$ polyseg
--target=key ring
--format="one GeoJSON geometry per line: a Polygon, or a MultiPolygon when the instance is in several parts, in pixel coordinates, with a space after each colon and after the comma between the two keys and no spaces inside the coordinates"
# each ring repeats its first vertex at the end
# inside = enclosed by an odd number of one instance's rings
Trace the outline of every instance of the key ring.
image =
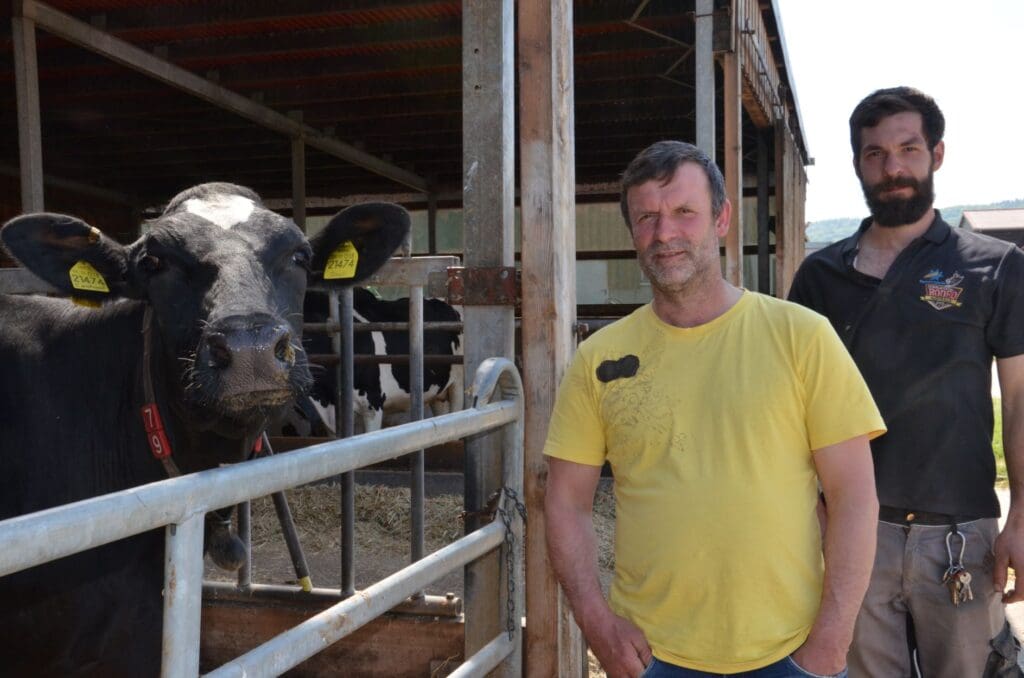
{"type": "Polygon", "coordinates": [[[954,528],[955,529],[948,532],[945,539],[950,566],[952,568],[954,564],[952,556],[951,537],[955,534],[960,538],[961,544],[957,566],[963,568],[963,556],[965,551],[966,541],[965,536],[954,528]]]}

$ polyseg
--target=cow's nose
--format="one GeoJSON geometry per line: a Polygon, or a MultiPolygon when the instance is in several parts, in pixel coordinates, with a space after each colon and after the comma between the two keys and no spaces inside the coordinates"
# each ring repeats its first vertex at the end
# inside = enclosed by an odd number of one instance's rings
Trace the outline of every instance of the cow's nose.
{"type": "Polygon", "coordinates": [[[236,316],[211,324],[203,337],[198,357],[199,363],[205,367],[225,374],[239,372],[241,378],[253,377],[258,381],[269,378],[274,379],[294,365],[296,356],[292,341],[291,328],[286,324],[262,318],[240,317],[236,316]]]}
{"type": "Polygon", "coordinates": [[[231,363],[231,352],[227,338],[223,332],[210,332],[204,339],[204,344],[208,358],[207,363],[208,367],[216,369],[223,369],[229,367],[231,363]]]}

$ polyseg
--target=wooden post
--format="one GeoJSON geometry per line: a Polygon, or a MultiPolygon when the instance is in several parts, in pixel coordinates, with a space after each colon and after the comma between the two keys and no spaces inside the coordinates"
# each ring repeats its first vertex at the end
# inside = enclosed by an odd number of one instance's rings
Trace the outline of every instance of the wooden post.
{"type": "Polygon", "coordinates": [[[522,252],[522,349],[524,370],[529,377],[525,384],[525,499],[530,520],[526,538],[526,676],[580,677],[584,670],[584,646],[581,634],[555,578],[545,547],[544,502],[546,464],[542,452],[557,388],[574,352],[575,286],[575,206],[572,1],[568,0],[519,0],[518,14],[521,186],[522,252]]]}
{"type": "MultiPolygon", "coordinates": [[[[513,0],[463,1],[463,173],[464,265],[468,268],[514,266],[514,85],[513,0]]],[[[504,631],[506,621],[504,602],[508,593],[496,552],[465,567],[465,650],[467,658],[504,631]]],[[[512,305],[466,305],[464,317],[465,365],[467,383],[471,383],[478,365],[489,356],[514,357],[514,314],[512,305]]],[[[473,531],[482,524],[478,512],[500,485],[502,435],[501,431],[468,439],[465,447],[466,531],[473,531]]],[[[521,675],[521,654],[518,650],[494,673],[508,677],[521,675]]]]}
{"type": "Polygon", "coordinates": [[[785,249],[788,245],[790,240],[786,231],[785,202],[788,198],[785,188],[785,156],[787,152],[785,141],[785,121],[780,118],[775,121],[775,296],[783,300],[789,290],[785,286],[785,249]]]}
{"type": "MultiPolygon", "coordinates": [[[[742,99],[740,63],[740,54],[738,50],[723,52],[721,59],[724,74],[723,83],[723,109],[725,141],[724,157],[723,162],[727,196],[732,205],[730,228],[725,238],[725,276],[727,281],[740,288],[744,285],[743,264],[744,231],[743,218],[743,196],[742,99]]],[[[735,23],[730,23],[730,30],[736,31],[735,23]]]]}
{"type": "Polygon", "coordinates": [[[436,191],[432,190],[427,194],[427,226],[428,248],[428,254],[433,255],[437,255],[437,243],[436,239],[437,233],[437,195],[436,191]]]}
{"type": "Polygon", "coordinates": [[[716,152],[715,117],[715,80],[713,50],[713,33],[714,27],[713,14],[714,4],[713,0],[696,0],[695,25],[695,69],[696,91],[696,145],[714,161],[716,152]]]}
{"type": "Polygon", "coordinates": [[[769,252],[770,247],[769,238],[769,200],[768,137],[770,129],[759,129],[757,133],[757,159],[756,163],[757,173],[757,225],[758,257],[757,261],[758,281],[758,291],[764,294],[769,294],[771,278],[769,266],[770,259],[769,252]]]}
{"type": "MultiPolygon", "coordinates": [[[[35,212],[44,210],[44,201],[38,71],[34,21],[15,15],[12,19],[12,35],[14,52],[20,162],[21,212],[35,212]]],[[[19,3],[15,3],[15,13],[19,8],[19,3]]]]}

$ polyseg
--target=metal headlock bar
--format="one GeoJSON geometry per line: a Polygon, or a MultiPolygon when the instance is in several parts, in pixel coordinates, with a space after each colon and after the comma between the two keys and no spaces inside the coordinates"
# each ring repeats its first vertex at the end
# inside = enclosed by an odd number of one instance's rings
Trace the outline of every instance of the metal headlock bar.
{"type": "MultiPolygon", "coordinates": [[[[505,358],[490,358],[481,364],[473,384],[474,404],[465,410],[385,429],[366,435],[315,445],[301,450],[174,478],[22,516],[0,522],[0,577],[166,525],[165,582],[174,583],[165,587],[162,674],[165,678],[196,677],[199,664],[199,637],[203,563],[203,516],[209,511],[343,473],[433,445],[504,427],[505,442],[502,456],[503,484],[522,496],[522,382],[513,364],[505,358]]],[[[215,676],[274,676],[288,670],[388,610],[433,581],[504,544],[509,526],[496,520],[313,617],[211,673],[215,676]]],[[[512,641],[504,631],[452,675],[483,675],[496,666],[520,643],[520,625],[515,623],[512,641]]],[[[510,577],[521,583],[521,556],[519,547],[513,549],[510,577]]],[[[519,620],[523,607],[521,584],[513,597],[512,615],[519,620]]],[[[522,539],[522,520],[510,523],[515,540],[522,539]]]]}

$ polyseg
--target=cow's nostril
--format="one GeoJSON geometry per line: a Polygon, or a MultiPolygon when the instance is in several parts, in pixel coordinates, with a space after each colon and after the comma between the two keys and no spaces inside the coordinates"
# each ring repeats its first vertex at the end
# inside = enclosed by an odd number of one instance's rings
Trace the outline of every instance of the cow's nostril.
{"type": "Polygon", "coordinates": [[[278,360],[289,365],[293,365],[295,358],[295,353],[290,341],[290,334],[286,332],[275,345],[275,355],[278,360]]]}
{"type": "Polygon", "coordinates": [[[205,339],[209,355],[208,366],[215,369],[223,369],[227,367],[231,364],[231,355],[226,336],[221,333],[210,333],[205,339]]]}

